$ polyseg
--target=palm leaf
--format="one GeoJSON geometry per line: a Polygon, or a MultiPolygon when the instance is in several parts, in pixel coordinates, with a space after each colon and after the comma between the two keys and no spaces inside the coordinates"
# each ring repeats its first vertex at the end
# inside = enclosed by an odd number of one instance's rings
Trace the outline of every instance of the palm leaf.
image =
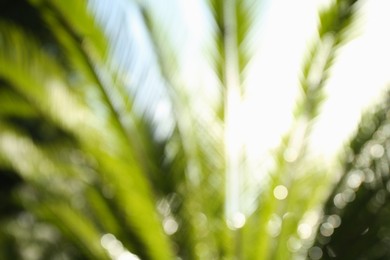
{"type": "MultiPolygon", "coordinates": [[[[300,174],[304,165],[310,165],[308,160],[306,143],[311,130],[311,123],[318,114],[319,109],[324,97],[323,89],[336,53],[340,46],[346,42],[346,33],[351,27],[356,14],[356,1],[334,1],[319,13],[318,37],[314,40],[302,65],[302,75],[300,81],[302,96],[298,99],[294,113],[294,123],[291,129],[283,139],[282,143],[275,153],[276,166],[270,177],[269,183],[264,191],[260,193],[259,204],[257,208],[258,213],[253,215],[257,219],[259,228],[252,239],[256,241],[257,251],[250,256],[262,259],[283,259],[290,258],[293,253],[300,254],[296,250],[287,248],[292,238],[297,237],[297,241],[301,240],[305,243],[306,236],[299,236],[299,225],[304,223],[304,213],[309,213],[316,210],[313,206],[323,199],[322,191],[313,187],[318,187],[315,183],[328,183],[326,170],[317,169],[315,174],[309,172],[305,174],[300,174]],[[287,198],[281,201],[274,195],[278,187],[283,187],[288,193],[287,198]],[[269,227],[272,223],[272,218],[277,218],[280,223],[276,225],[279,231],[274,234],[269,234],[269,227]],[[293,193],[297,189],[308,189],[309,186],[313,188],[306,194],[312,194],[312,200],[305,198],[305,193],[293,193]],[[295,200],[300,200],[303,207],[299,209],[295,207],[295,200]],[[281,217],[290,214],[292,218],[281,217]],[[304,185],[304,183],[313,183],[312,185],[304,185]]],[[[315,225],[317,221],[310,221],[310,225],[315,225]]]]}
{"type": "Polygon", "coordinates": [[[345,163],[342,176],[327,201],[324,208],[324,216],[321,220],[315,244],[311,250],[321,251],[326,259],[333,257],[348,259],[366,258],[375,259],[383,259],[389,257],[388,242],[385,238],[388,234],[387,224],[389,215],[388,200],[389,188],[388,163],[388,125],[389,97],[387,92],[385,100],[370,113],[366,113],[362,119],[357,132],[349,144],[350,149],[345,152],[344,159],[345,163]]]}
{"type": "MultiPolygon", "coordinates": [[[[100,170],[116,188],[118,198],[117,202],[125,213],[127,226],[132,229],[135,225],[138,236],[144,237],[139,240],[153,247],[147,250],[150,254],[156,254],[160,258],[169,253],[168,244],[159,248],[153,245],[155,239],[164,241],[164,236],[161,231],[159,239],[157,230],[161,229],[155,211],[147,181],[141,173],[141,167],[134,159],[124,163],[123,158],[134,155],[131,145],[124,145],[129,142],[116,116],[107,118],[105,122],[95,122],[90,125],[85,119],[92,119],[96,118],[88,108],[77,100],[76,100],[70,90],[58,82],[67,82],[60,73],[61,69],[55,66],[52,60],[34,46],[33,39],[28,39],[33,42],[28,54],[18,50],[14,52],[2,53],[1,66],[2,77],[17,91],[44,115],[48,120],[53,121],[72,133],[78,132],[76,137],[86,151],[96,157],[100,164],[100,170]],[[42,62],[50,69],[45,70],[45,75],[41,70],[42,68],[25,61],[42,62]],[[51,72],[53,81],[57,78],[58,85],[51,82],[42,82],[51,72]],[[97,130],[102,127],[109,131],[105,133],[103,138],[97,130]],[[148,236],[149,228],[153,229],[156,235],[152,237],[148,236]],[[151,216],[141,218],[133,213],[133,206],[141,216],[151,216]],[[135,191],[132,196],[129,192],[129,191],[135,191]],[[62,109],[54,109],[61,105],[62,109]],[[76,112],[70,117],[72,110],[76,112]],[[132,174],[124,176],[126,172],[132,174]],[[23,77],[17,76],[24,73],[23,77]],[[130,207],[122,205],[132,205],[130,207]]],[[[95,70],[89,66],[87,54],[80,50],[78,54],[80,64],[89,70],[86,75],[95,76],[94,83],[102,86],[95,70]]],[[[24,36],[20,35],[15,28],[10,35],[15,38],[14,46],[20,46],[24,36]]],[[[115,112],[111,102],[103,89],[100,89],[105,103],[111,111],[110,113],[115,112]]],[[[67,45],[73,39],[74,35],[69,33],[67,45]]],[[[2,51],[8,50],[7,46],[3,46],[2,51]]]]}

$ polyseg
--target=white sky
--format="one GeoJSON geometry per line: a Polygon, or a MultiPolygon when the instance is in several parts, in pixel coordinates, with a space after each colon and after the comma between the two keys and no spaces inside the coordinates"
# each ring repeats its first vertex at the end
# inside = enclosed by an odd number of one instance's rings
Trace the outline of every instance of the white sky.
{"type": "MultiPolygon", "coordinates": [[[[250,86],[248,101],[245,105],[248,116],[247,125],[243,126],[247,139],[247,145],[255,157],[264,155],[265,151],[277,145],[282,133],[286,132],[290,125],[292,108],[297,97],[299,68],[308,42],[315,32],[318,6],[327,2],[323,0],[300,0],[296,1],[282,0],[272,0],[269,4],[266,14],[266,25],[263,36],[263,40],[260,52],[251,68],[258,73],[252,73],[253,77],[249,82],[256,82],[250,86]],[[253,115],[259,119],[254,124],[253,115]]],[[[311,142],[312,151],[329,160],[352,135],[360,118],[361,112],[379,96],[390,81],[390,32],[389,28],[390,24],[390,0],[371,0],[366,3],[362,10],[365,16],[360,16],[359,21],[362,25],[360,35],[352,41],[341,50],[333,68],[333,72],[326,86],[327,99],[323,106],[321,115],[317,118],[311,142]]]]}
{"type": "MultiPolygon", "coordinates": [[[[265,4],[260,15],[262,24],[260,45],[255,46],[260,50],[254,57],[248,73],[247,99],[241,111],[240,141],[245,142],[249,150],[250,160],[261,163],[262,158],[268,158],[266,152],[279,144],[279,138],[288,130],[291,123],[291,115],[298,92],[298,77],[303,57],[309,42],[315,34],[317,18],[319,7],[327,4],[330,0],[263,0],[265,4]]],[[[361,11],[358,22],[361,33],[340,51],[326,88],[327,98],[322,107],[321,115],[317,118],[311,142],[314,151],[329,160],[352,135],[362,112],[378,96],[390,81],[390,29],[389,0],[367,0],[361,11]]],[[[149,1],[154,5],[158,4],[157,10],[176,7],[178,12],[161,12],[170,15],[161,19],[166,23],[175,25],[173,35],[167,35],[167,39],[174,39],[173,44],[178,46],[177,51],[185,54],[177,56],[187,57],[187,52],[200,53],[196,48],[209,30],[199,0],[170,1],[178,6],[166,5],[166,1],[149,1]]],[[[184,59],[189,64],[183,63],[181,69],[186,80],[194,85],[194,93],[199,94],[199,85],[204,85],[206,95],[199,100],[199,106],[203,106],[204,98],[210,99],[220,92],[210,93],[209,84],[210,77],[206,74],[208,68],[194,66],[194,59],[184,59]],[[198,77],[197,69],[206,79],[198,77]]],[[[142,54],[139,59],[145,58],[142,54]]]]}

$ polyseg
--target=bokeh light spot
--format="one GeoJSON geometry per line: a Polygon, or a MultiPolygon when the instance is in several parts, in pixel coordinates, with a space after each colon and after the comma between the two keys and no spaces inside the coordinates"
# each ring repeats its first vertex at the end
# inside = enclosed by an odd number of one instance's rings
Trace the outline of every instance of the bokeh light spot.
{"type": "Polygon", "coordinates": [[[370,153],[372,157],[376,158],[380,158],[382,157],[384,153],[384,149],[382,145],[378,144],[373,145],[370,149],[370,153]]]}
{"type": "Polygon", "coordinates": [[[273,214],[269,222],[268,223],[268,232],[271,237],[277,237],[280,233],[282,224],[282,220],[278,215],[274,214],[273,214]]]}
{"type": "Polygon", "coordinates": [[[310,238],[310,237],[312,234],[312,228],[309,224],[305,223],[303,223],[298,226],[298,234],[301,239],[306,239],[310,238]]]}
{"type": "Polygon", "coordinates": [[[327,222],[326,222],[322,224],[320,228],[320,231],[323,236],[328,237],[332,235],[334,231],[334,228],[331,223],[327,222]]]}
{"type": "Polygon", "coordinates": [[[298,251],[302,248],[302,243],[300,239],[294,236],[293,236],[291,237],[290,237],[287,243],[287,246],[290,252],[294,253],[298,251]]]}
{"type": "Polygon", "coordinates": [[[364,179],[364,175],[362,171],[361,171],[358,170],[351,173],[347,180],[347,184],[350,188],[355,189],[356,189],[360,186],[364,179]]]}
{"type": "Polygon", "coordinates": [[[323,253],[321,248],[317,247],[312,247],[309,251],[309,255],[310,259],[314,260],[318,260],[322,258],[323,253]]]}
{"type": "Polygon", "coordinates": [[[341,224],[341,219],[339,215],[333,214],[334,215],[330,215],[327,219],[327,223],[328,222],[334,227],[332,228],[336,228],[340,226],[341,224]]]}
{"type": "Polygon", "coordinates": [[[165,230],[166,234],[171,235],[177,232],[179,225],[176,220],[172,217],[166,217],[168,218],[164,219],[163,224],[164,232],[165,230]]]}
{"type": "Polygon", "coordinates": [[[274,188],[273,193],[276,199],[281,200],[285,200],[288,195],[288,189],[283,185],[279,185],[274,188]]]}

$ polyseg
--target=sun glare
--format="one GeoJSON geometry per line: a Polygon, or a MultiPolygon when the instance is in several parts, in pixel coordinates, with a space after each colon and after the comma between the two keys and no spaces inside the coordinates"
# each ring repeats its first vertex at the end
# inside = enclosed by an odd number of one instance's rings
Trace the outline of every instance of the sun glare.
{"type": "MultiPolygon", "coordinates": [[[[254,41],[247,44],[255,49],[249,64],[245,70],[244,94],[239,102],[234,104],[235,111],[230,111],[236,125],[228,124],[226,144],[228,159],[233,161],[227,170],[229,195],[227,207],[231,220],[235,213],[248,212],[241,204],[240,193],[242,178],[253,178],[257,181],[261,181],[273,166],[270,154],[280,144],[282,136],[290,129],[293,121],[293,109],[300,94],[299,77],[304,56],[307,52],[308,45],[317,37],[318,10],[329,4],[329,0],[272,1],[268,0],[262,5],[262,9],[258,15],[262,16],[260,28],[254,41]],[[244,150],[249,177],[238,177],[240,153],[244,150]]],[[[352,39],[338,51],[336,64],[331,70],[325,89],[326,98],[321,107],[320,115],[314,119],[309,145],[310,156],[331,164],[351,136],[362,114],[383,92],[390,79],[388,72],[390,57],[390,34],[385,26],[390,23],[390,17],[385,12],[390,9],[390,4],[387,0],[365,2],[358,11],[358,30],[351,30],[352,39]]],[[[185,8],[184,14],[189,18],[184,20],[195,34],[187,34],[194,42],[186,47],[190,57],[182,70],[187,72],[195,89],[190,92],[202,97],[203,103],[219,94],[214,89],[216,83],[215,78],[207,74],[208,59],[198,59],[203,49],[194,49],[190,46],[207,45],[207,40],[201,41],[204,34],[202,18],[207,20],[207,16],[197,17],[195,13],[205,11],[200,2],[191,1],[187,4],[181,4],[180,8],[185,8]]],[[[279,186],[273,191],[276,199],[283,200],[289,191],[283,186],[279,186]]],[[[290,162],[295,160],[294,151],[286,151],[285,160],[290,162]]],[[[248,198],[253,197],[249,188],[246,192],[248,198]]],[[[199,110],[207,113],[206,109],[199,110]]]]}
{"type": "MultiPolygon", "coordinates": [[[[329,1],[319,0],[315,1],[307,0],[302,0],[298,3],[286,1],[270,1],[269,6],[265,14],[264,25],[258,52],[248,69],[249,79],[247,83],[248,90],[243,106],[245,144],[251,157],[258,162],[266,155],[270,148],[276,147],[280,142],[280,138],[291,126],[293,107],[299,94],[298,77],[300,70],[300,66],[308,44],[315,36],[318,9],[329,1]]],[[[351,136],[360,118],[361,113],[366,110],[380,97],[390,81],[390,77],[386,68],[390,68],[390,33],[384,28],[390,23],[390,19],[385,10],[389,10],[390,5],[389,1],[369,1],[363,5],[359,12],[358,23],[363,25],[361,30],[352,32],[354,38],[339,51],[336,64],[332,70],[325,90],[326,94],[326,99],[322,107],[320,116],[315,120],[310,145],[312,153],[328,161],[342,148],[344,144],[351,136]]]]}

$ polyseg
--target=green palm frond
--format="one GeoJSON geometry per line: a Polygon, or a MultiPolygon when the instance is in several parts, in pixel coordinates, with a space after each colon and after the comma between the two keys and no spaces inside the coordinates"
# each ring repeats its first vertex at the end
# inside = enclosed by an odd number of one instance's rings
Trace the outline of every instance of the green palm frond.
{"type": "MultiPolygon", "coordinates": [[[[184,79],[180,73],[185,73],[186,61],[200,62],[196,55],[205,55],[200,52],[183,57],[177,42],[169,42],[176,37],[168,37],[176,32],[171,31],[174,18],[167,16],[171,14],[164,8],[156,8],[152,3],[146,2],[141,5],[149,36],[153,41],[152,50],[158,59],[161,75],[166,83],[173,115],[176,121],[175,128],[166,149],[173,150],[174,162],[178,160],[182,162],[180,169],[173,163],[171,171],[176,172],[181,172],[182,176],[174,186],[172,191],[179,196],[183,205],[178,213],[184,221],[183,230],[179,230],[177,236],[183,238],[182,232],[187,233],[188,238],[193,241],[191,247],[195,244],[199,244],[199,252],[195,252],[193,247],[185,249],[188,253],[187,257],[192,258],[204,257],[209,258],[226,256],[226,243],[218,240],[223,238],[226,227],[218,223],[224,214],[223,206],[224,188],[223,190],[224,160],[222,122],[217,118],[218,108],[207,96],[210,89],[211,93],[214,86],[205,85],[200,80],[192,82],[184,79]],[[207,222],[203,221],[204,216],[207,216],[207,222]],[[209,230],[206,236],[204,230],[209,230]],[[201,246],[207,242],[208,246],[201,246]],[[204,208],[205,203],[209,204],[204,208]]],[[[190,77],[195,80],[199,72],[195,69],[190,77]]],[[[194,68],[199,68],[196,63],[194,68]]],[[[170,181],[175,183],[175,179],[170,181]]]]}
{"type": "Polygon", "coordinates": [[[214,21],[214,36],[216,43],[213,51],[215,59],[214,65],[222,85],[225,89],[229,85],[228,81],[232,80],[241,85],[241,93],[244,93],[245,69],[253,56],[254,52],[252,45],[256,44],[255,40],[256,30],[254,25],[258,25],[259,21],[262,17],[257,17],[259,8],[262,3],[257,1],[227,1],[211,0],[207,1],[210,6],[214,21]],[[232,79],[233,74],[238,74],[237,79],[232,79]]]}
{"type": "MultiPolygon", "coordinates": [[[[137,231],[136,237],[143,243],[149,244],[150,248],[146,251],[160,259],[169,254],[170,246],[161,244],[161,248],[155,246],[153,240],[162,241],[166,240],[159,223],[148,182],[142,173],[142,167],[136,159],[135,151],[120,122],[106,89],[97,88],[97,93],[101,98],[100,108],[105,115],[101,115],[98,119],[86,105],[75,97],[73,90],[61,84],[67,81],[64,74],[51,57],[40,51],[32,38],[26,38],[14,28],[10,30],[8,39],[12,41],[13,51],[7,51],[12,48],[2,45],[1,70],[3,80],[9,83],[23,98],[28,100],[39,112],[41,116],[58,125],[66,131],[73,134],[85,152],[95,157],[99,162],[99,171],[108,182],[115,187],[118,206],[124,213],[126,226],[137,231]],[[25,41],[32,42],[28,52],[18,48],[25,41]],[[154,237],[148,235],[148,229],[154,230],[154,237]],[[134,215],[134,211],[143,216],[142,218],[134,215]],[[43,63],[45,67],[40,66],[33,63],[43,63]],[[159,239],[157,230],[161,230],[159,239]],[[105,132],[98,132],[99,128],[105,132]],[[122,158],[128,158],[126,162],[122,158]]],[[[67,37],[63,35],[58,39],[67,44],[73,44],[74,52],[70,53],[72,58],[78,59],[78,64],[73,64],[87,73],[83,75],[91,75],[90,81],[83,84],[93,84],[98,87],[103,87],[100,78],[102,69],[97,72],[91,65],[88,54],[76,44],[81,44],[75,40],[73,31],[68,27],[64,33],[68,32],[67,37]]],[[[94,64],[100,64],[97,60],[94,64]]],[[[1,30],[6,33],[7,29],[1,30]]]]}
{"type": "Polygon", "coordinates": [[[389,185],[388,166],[389,162],[388,153],[389,134],[388,130],[389,92],[373,113],[366,113],[363,117],[358,130],[350,144],[350,150],[345,151],[346,160],[342,176],[324,207],[324,216],[321,220],[315,244],[311,250],[314,251],[320,249],[326,259],[335,257],[345,259],[367,258],[372,259],[386,259],[390,254],[386,237],[389,231],[388,227],[389,210],[388,203],[389,185]]]}
{"type": "MultiPolygon", "coordinates": [[[[324,199],[324,190],[318,189],[317,183],[323,183],[323,187],[327,186],[329,176],[325,169],[315,168],[309,170],[310,160],[307,153],[307,139],[310,134],[312,122],[318,114],[324,97],[324,86],[337,51],[346,40],[347,31],[352,27],[356,14],[356,1],[335,1],[319,13],[318,36],[309,48],[309,54],[303,62],[300,83],[302,94],[297,102],[294,114],[295,119],[290,131],[284,137],[280,146],[275,153],[276,168],[271,173],[269,183],[264,192],[260,193],[258,212],[254,216],[258,220],[253,220],[259,227],[254,236],[257,245],[257,253],[252,253],[251,258],[268,259],[266,258],[281,259],[291,258],[294,253],[300,254],[294,249],[289,249],[289,243],[294,240],[301,244],[308,238],[302,238],[298,233],[300,223],[305,225],[305,214],[315,214],[317,203],[324,199]],[[269,223],[273,218],[278,220],[280,228],[276,235],[269,234],[269,223]],[[275,195],[277,187],[281,187],[288,192],[287,198],[279,202],[275,195]],[[290,214],[292,216],[287,219],[286,214],[290,214]],[[310,193],[311,199],[306,198],[310,193]],[[293,192],[300,189],[298,193],[293,192]]],[[[310,225],[316,225],[315,221],[311,221],[310,225]]]]}

